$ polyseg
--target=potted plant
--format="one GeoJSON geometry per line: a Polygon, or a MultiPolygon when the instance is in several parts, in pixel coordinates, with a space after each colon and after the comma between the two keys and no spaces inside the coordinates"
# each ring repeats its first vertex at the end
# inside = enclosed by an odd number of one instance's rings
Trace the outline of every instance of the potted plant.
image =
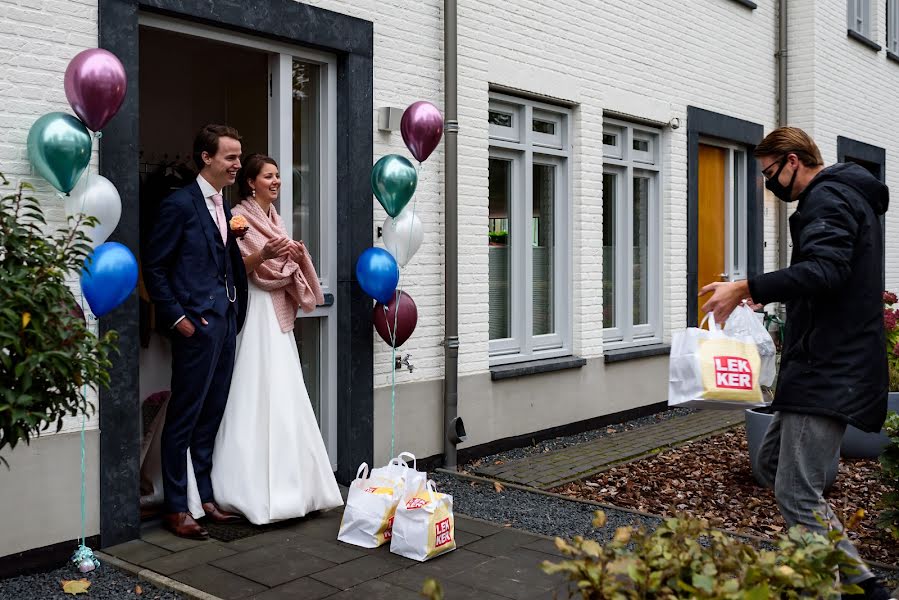
{"type": "MultiPolygon", "coordinates": [[[[885,290],[883,294],[884,310],[884,324],[886,332],[886,340],[889,371],[889,383],[888,412],[899,412],[899,308],[892,308],[897,302],[897,294],[885,290]]],[[[855,458],[874,458],[879,456],[890,442],[889,438],[885,430],[874,433],[864,432],[851,425],[846,428],[841,449],[841,456],[855,458]]]]}

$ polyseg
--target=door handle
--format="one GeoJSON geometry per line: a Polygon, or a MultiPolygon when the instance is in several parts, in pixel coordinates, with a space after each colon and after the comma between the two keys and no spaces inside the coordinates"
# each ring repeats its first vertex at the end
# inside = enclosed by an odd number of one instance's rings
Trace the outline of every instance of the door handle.
{"type": "Polygon", "coordinates": [[[729,275],[726,273],[722,273],[718,275],[721,281],[729,281],[729,275]]]}

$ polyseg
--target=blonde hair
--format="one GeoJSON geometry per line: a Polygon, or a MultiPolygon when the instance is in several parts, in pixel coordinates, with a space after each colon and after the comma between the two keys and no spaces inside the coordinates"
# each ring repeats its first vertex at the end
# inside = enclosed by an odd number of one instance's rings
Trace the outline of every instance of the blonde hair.
{"type": "Polygon", "coordinates": [[[755,157],[780,156],[785,156],[789,154],[796,154],[800,161],[808,167],[822,166],[824,163],[819,149],[813,139],[801,129],[794,127],[780,127],[769,133],[755,149],[753,153],[755,157]]]}

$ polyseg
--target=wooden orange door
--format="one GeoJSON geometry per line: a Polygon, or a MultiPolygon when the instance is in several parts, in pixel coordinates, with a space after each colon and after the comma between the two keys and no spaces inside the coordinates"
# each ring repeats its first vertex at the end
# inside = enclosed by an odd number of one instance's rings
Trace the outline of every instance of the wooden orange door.
{"type": "MultiPolygon", "coordinates": [[[[708,284],[725,279],[725,181],[726,161],[728,154],[726,149],[700,144],[699,149],[698,176],[698,210],[699,214],[698,247],[698,290],[708,284]]],[[[701,308],[710,296],[706,295],[699,300],[698,318],[700,322],[705,315],[701,308]]]]}

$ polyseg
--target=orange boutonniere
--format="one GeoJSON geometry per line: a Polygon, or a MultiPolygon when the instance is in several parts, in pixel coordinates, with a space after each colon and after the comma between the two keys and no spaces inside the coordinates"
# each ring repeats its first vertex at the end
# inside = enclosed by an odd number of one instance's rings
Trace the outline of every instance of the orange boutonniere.
{"type": "Polygon", "coordinates": [[[229,222],[229,226],[233,234],[239,239],[243,238],[249,230],[249,224],[246,218],[241,215],[234,215],[229,222]]]}

